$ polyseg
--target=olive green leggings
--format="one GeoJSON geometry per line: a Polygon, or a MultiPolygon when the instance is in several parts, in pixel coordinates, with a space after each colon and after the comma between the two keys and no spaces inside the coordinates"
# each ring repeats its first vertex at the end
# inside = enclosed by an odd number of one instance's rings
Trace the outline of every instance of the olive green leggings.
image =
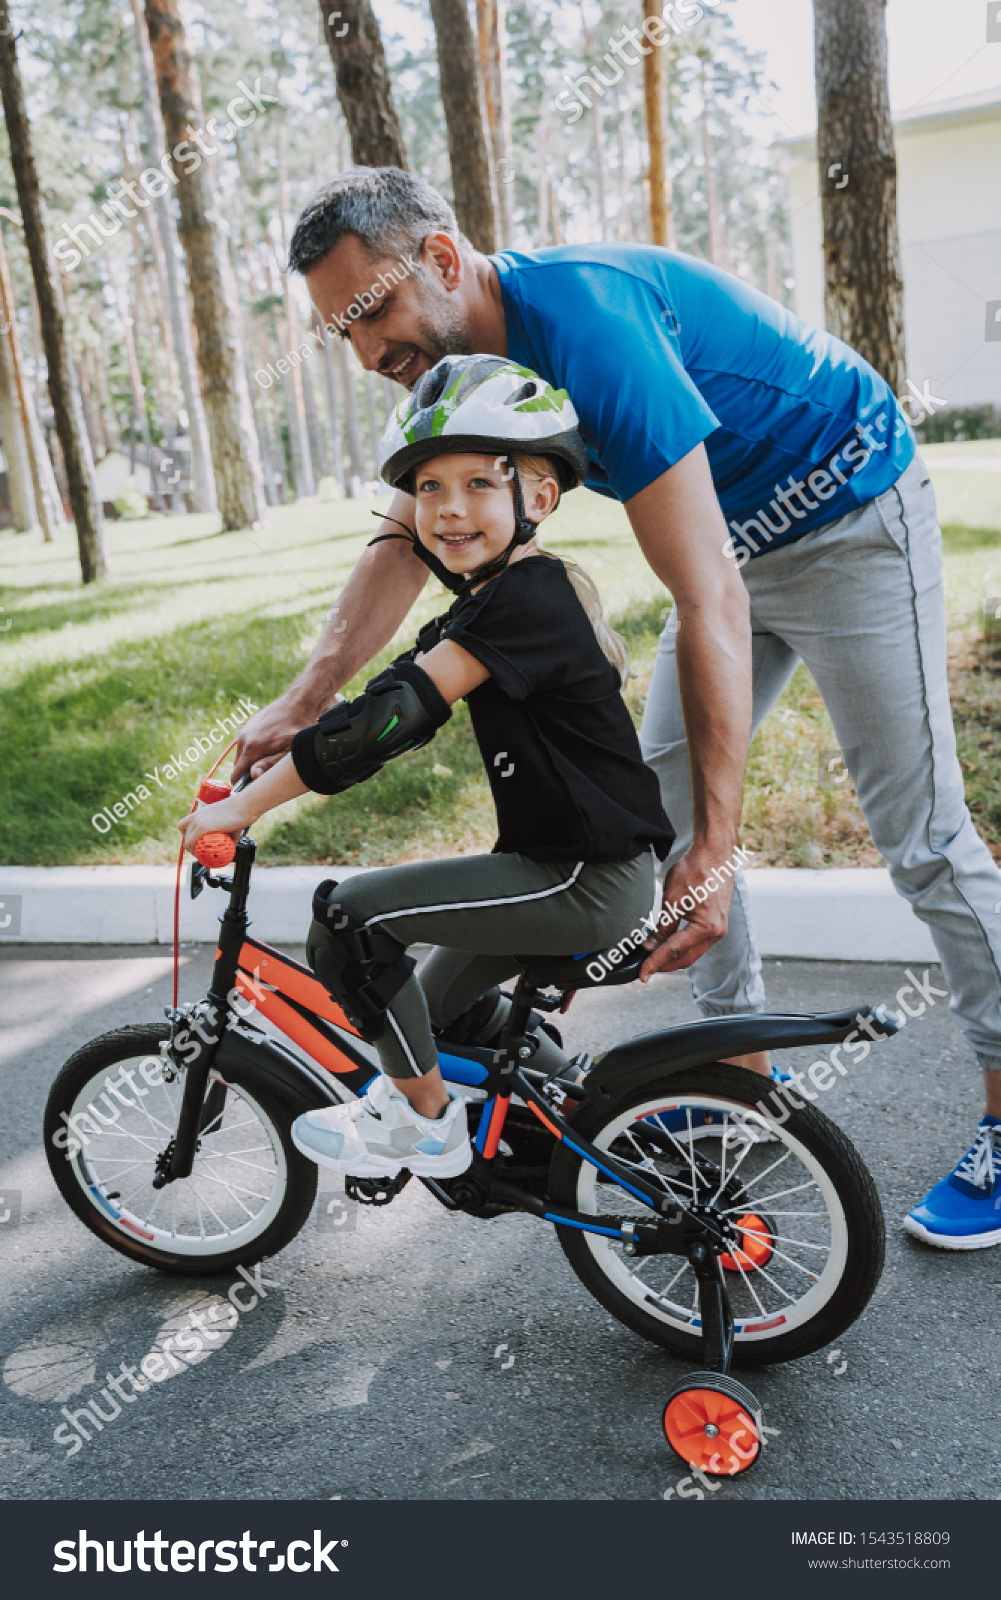
{"type": "MultiPolygon", "coordinates": [[[[431,1023],[441,1029],[460,1016],[493,987],[518,973],[517,955],[575,955],[608,947],[640,927],[652,908],[656,888],[652,853],[647,852],[630,860],[610,863],[537,862],[519,854],[499,854],[410,864],[366,873],[337,886],[337,903],[343,912],[406,946],[426,942],[435,946],[417,976],[412,974],[389,1004],[386,1026],[376,1044],[383,1070],[393,1079],[423,1075],[438,1063],[431,1023]]],[[[328,926],[314,919],[307,939],[310,964],[325,981],[345,964],[338,939],[328,926]]],[[[503,1018],[500,1009],[485,1034],[497,1031],[503,1018]]]]}

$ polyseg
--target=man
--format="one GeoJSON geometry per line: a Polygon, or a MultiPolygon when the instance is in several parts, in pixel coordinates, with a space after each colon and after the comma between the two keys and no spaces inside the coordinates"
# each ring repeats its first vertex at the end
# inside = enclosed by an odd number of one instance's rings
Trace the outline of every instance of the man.
{"type": "MultiPolygon", "coordinates": [[[[298,220],[289,254],[325,323],[349,338],[363,366],[411,386],[444,355],[479,352],[509,356],[570,393],[590,459],[589,486],[622,501],[644,556],[676,602],[658,654],[643,724],[643,752],[660,777],[665,808],[679,834],[664,887],[665,924],[643,973],[692,967],[694,997],[705,1016],[763,1009],[764,995],[743,880],[727,880],[708,897],[702,885],[734,853],[748,740],[803,658],[820,686],[875,843],[888,862],[895,886],[932,930],[960,1025],[984,1070],[988,1104],[971,1151],[904,1221],[914,1235],[944,1248],[971,1249],[1001,1243],[1001,918],[1001,879],[966,810],[947,693],[940,546],[934,496],[907,424],[885,382],[849,347],[799,321],[772,300],[703,262],[652,246],[598,245],[483,257],[458,232],[451,209],[426,183],[395,169],[354,169],[318,192],[298,220]]],[[[427,572],[403,540],[364,552],[307,667],[283,697],[253,718],[241,735],[237,772],[264,769],[393,635],[422,589],[427,572]]],[[[397,493],[390,515],[412,526],[413,502],[397,493]]],[[[747,1055],[740,1064],[768,1073],[767,1058],[747,1055]]]]}

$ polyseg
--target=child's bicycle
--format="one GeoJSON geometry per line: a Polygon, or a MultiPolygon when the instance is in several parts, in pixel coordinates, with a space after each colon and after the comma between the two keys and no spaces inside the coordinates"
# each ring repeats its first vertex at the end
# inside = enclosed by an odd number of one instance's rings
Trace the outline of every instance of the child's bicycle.
{"type": "MultiPolygon", "coordinates": [[[[859,1023],[858,1009],[827,1015],[742,1015],[682,1025],[630,1038],[595,1061],[580,1055],[552,1077],[532,1068],[541,1014],[565,1009],[575,989],[593,986],[583,958],[525,957],[502,1045],[494,1051],[442,1042],[441,1073],[466,1094],[475,1149],[471,1168],[448,1181],[419,1180],[443,1207],[485,1219],[518,1211],[553,1224],[571,1266],[596,1299],[627,1327],[702,1367],[674,1384],[663,1414],[668,1441],[685,1462],[710,1475],[734,1475],[754,1462],[761,1445],[760,1407],[750,1390],[730,1376],[731,1366],[753,1367],[803,1357],[839,1337],[862,1312],[880,1279],[885,1227],[873,1180],[850,1142],[827,1117],[805,1103],[779,1124],[755,1108],[765,1088],[762,1078],[718,1058],[749,1051],[841,1042],[859,1023]]],[[[138,1262],[183,1275],[217,1275],[279,1252],[303,1228],[316,1198],[318,1169],[292,1145],[290,1126],[300,1113],[362,1095],[377,1071],[376,1058],[308,968],[248,935],[247,901],[256,845],[244,834],[229,879],[192,864],[191,895],[208,885],[229,891],[207,998],[167,1012],[168,1020],[113,1029],[76,1051],[55,1079],[45,1114],[46,1151],[56,1183],[78,1217],[106,1243],[138,1262]],[[267,1033],[252,1019],[254,1008],[278,1033],[267,1033]]],[[[387,1205],[411,1177],[406,1170],[392,1180],[346,1177],[345,1193],[360,1204],[387,1205]]],[[[619,986],[637,978],[643,951],[602,980],[619,986]]],[[[896,1024],[862,1008],[868,1036],[890,1037],[896,1024]]]]}

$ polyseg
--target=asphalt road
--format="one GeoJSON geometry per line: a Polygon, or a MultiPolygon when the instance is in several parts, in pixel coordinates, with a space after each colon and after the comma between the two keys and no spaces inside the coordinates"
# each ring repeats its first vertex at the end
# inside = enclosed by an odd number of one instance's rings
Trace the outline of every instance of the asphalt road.
{"type": "MultiPolygon", "coordinates": [[[[352,1210],[354,1227],[331,1228],[316,1216],[265,1272],[266,1294],[214,1351],[128,1405],[72,1457],[53,1437],[65,1406],[81,1405],[122,1361],[136,1366],[168,1322],[200,1303],[225,1296],[226,1283],[167,1277],[131,1264],[92,1237],[66,1208],[49,1175],[41,1145],[42,1111],[49,1084],[64,1059],[86,1039],[122,1023],[159,1018],[169,997],[169,953],[156,947],[8,947],[0,953],[2,1082],[0,1244],[0,1355],[4,1378],[0,1434],[0,1495],[12,1499],[660,1499],[703,1495],[672,1456],[659,1427],[664,1396],[685,1365],[622,1328],[583,1290],[547,1225],[511,1215],[488,1221],[447,1214],[415,1183],[384,1210],[352,1210]]],[[[900,1230],[900,1217],[967,1149],[980,1111],[979,1075],[941,999],[824,1096],[823,1109],[845,1128],[875,1175],[888,1219],[887,1269],[869,1309],[832,1351],[756,1373],[749,1380],[763,1403],[768,1445],[751,1471],[718,1487],[712,1499],[1001,1499],[996,1389],[1001,1343],[1001,1253],[945,1254],[918,1246],[900,1230]]],[[[579,995],[566,1020],[569,1045],[594,1051],[628,1035],[693,1016],[687,981],[679,974],[619,992],[579,995]]],[[[767,962],[769,999],[776,1010],[825,1010],[862,1000],[890,1002],[906,977],[897,965],[767,962]]],[[[204,993],[212,951],[203,945],[185,950],[182,999],[204,993]]],[[[797,1050],[784,1059],[805,1068],[812,1055],[797,1050]]]]}

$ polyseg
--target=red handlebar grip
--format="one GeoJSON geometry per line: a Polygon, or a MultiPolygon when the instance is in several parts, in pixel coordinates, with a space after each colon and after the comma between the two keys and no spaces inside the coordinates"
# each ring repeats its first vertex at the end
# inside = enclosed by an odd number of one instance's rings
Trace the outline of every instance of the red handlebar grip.
{"type": "Polygon", "coordinates": [[[204,803],[209,804],[217,802],[229,797],[232,791],[231,784],[208,778],[201,780],[197,798],[204,803]]]}
{"type": "Polygon", "coordinates": [[[193,852],[197,860],[208,869],[217,869],[228,865],[235,856],[236,845],[230,835],[218,831],[206,833],[197,841],[193,852]]]}

